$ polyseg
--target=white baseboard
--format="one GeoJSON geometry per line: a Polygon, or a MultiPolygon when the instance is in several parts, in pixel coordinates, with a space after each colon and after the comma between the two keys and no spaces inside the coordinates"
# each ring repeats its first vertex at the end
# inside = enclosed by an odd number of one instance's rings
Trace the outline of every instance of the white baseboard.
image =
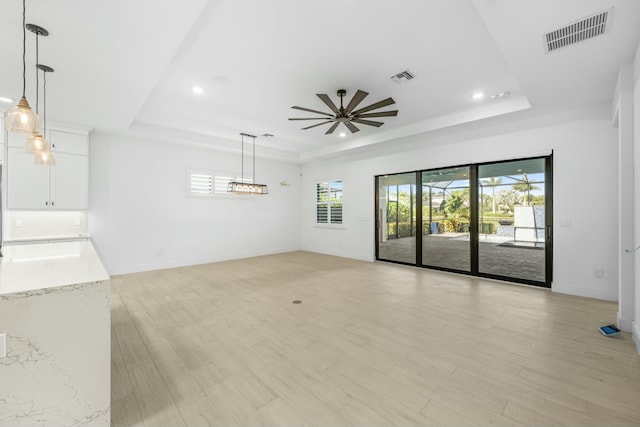
{"type": "Polygon", "coordinates": [[[612,301],[616,302],[618,300],[617,289],[608,289],[585,287],[564,283],[560,283],[553,281],[551,290],[555,292],[591,298],[612,301]]]}
{"type": "Polygon", "coordinates": [[[640,322],[636,321],[632,321],[632,337],[636,347],[637,352],[640,354],[640,322]]]}
{"type": "Polygon", "coordinates": [[[157,262],[129,265],[122,265],[116,266],[106,265],[107,272],[111,276],[134,273],[157,270],[204,264],[261,256],[295,251],[301,249],[297,248],[281,248],[267,251],[255,251],[240,253],[229,253],[222,256],[213,256],[183,259],[165,260],[157,262]]]}

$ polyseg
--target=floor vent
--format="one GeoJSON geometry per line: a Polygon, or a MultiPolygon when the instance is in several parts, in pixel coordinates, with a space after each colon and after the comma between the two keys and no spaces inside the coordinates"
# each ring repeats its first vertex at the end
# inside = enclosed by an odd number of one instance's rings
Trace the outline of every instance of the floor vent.
{"type": "Polygon", "coordinates": [[[548,53],[567,46],[604,34],[609,31],[613,12],[613,8],[607,10],[590,16],[559,29],[548,33],[543,36],[545,51],[548,53]]]}
{"type": "Polygon", "coordinates": [[[394,82],[399,83],[408,81],[414,78],[416,76],[407,70],[401,72],[390,77],[394,82]]]}

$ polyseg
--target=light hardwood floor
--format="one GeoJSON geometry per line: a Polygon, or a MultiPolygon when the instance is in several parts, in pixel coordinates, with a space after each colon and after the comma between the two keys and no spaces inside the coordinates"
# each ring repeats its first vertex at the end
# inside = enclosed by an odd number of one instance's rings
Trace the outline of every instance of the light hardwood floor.
{"type": "Polygon", "coordinates": [[[640,425],[640,359],[628,334],[619,339],[603,337],[595,328],[615,321],[617,305],[613,303],[552,293],[545,290],[385,263],[369,263],[304,252],[298,252],[121,276],[112,278],[112,426],[278,426],[489,426],[589,426],[640,425]]]}

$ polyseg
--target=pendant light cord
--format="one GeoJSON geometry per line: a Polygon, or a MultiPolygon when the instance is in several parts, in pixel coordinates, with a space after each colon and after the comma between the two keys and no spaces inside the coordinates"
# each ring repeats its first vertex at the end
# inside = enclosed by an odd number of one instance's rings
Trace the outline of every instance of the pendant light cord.
{"type": "Polygon", "coordinates": [[[242,143],[241,148],[241,170],[242,180],[243,184],[245,182],[244,179],[244,134],[241,134],[241,139],[242,143]]]}
{"type": "Polygon", "coordinates": [[[22,97],[25,98],[26,92],[26,0],[23,0],[23,20],[22,24],[23,34],[23,90],[22,97]]]}
{"type": "Polygon", "coordinates": [[[47,116],[46,111],[46,76],[47,72],[43,70],[43,127],[42,136],[46,135],[46,120],[47,116]]]}
{"type": "Polygon", "coordinates": [[[36,31],[36,114],[40,113],[39,112],[39,71],[37,67],[39,62],[39,35],[36,31]]]}

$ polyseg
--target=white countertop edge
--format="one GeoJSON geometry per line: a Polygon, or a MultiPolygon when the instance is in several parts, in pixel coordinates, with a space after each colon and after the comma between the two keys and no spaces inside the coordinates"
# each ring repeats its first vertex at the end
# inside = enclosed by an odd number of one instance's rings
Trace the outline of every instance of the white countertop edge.
{"type": "Polygon", "coordinates": [[[77,240],[46,243],[29,243],[8,245],[2,248],[4,257],[0,261],[0,295],[17,293],[110,280],[110,278],[98,256],[90,240],[77,240]]]}
{"type": "Polygon", "coordinates": [[[43,243],[51,241],[74,240],[86,240],[90,239],[91,235],[87,234],[80,234],[78,235],[69,235],[47,236],[39,236],[21,237],[17,238],[7,239],[3,241],[3,245],[10,245],[18,243],[25,243],[29,242],[38,243],[43,243]]]}

